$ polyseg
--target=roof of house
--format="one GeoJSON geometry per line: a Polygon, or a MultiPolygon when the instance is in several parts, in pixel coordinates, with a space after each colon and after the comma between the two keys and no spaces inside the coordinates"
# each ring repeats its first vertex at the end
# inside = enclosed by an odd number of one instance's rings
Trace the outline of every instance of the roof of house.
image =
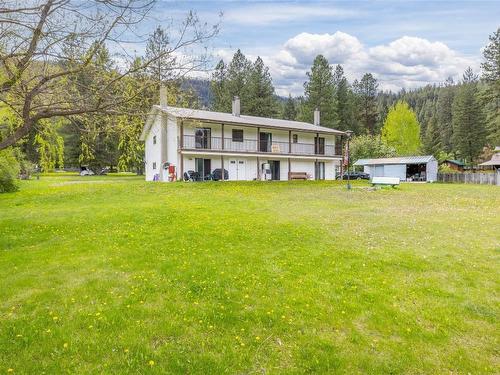
{"type": "Polygon", "coordinates": [[[454,164],[460,166],[465,166],[465,163],[462,162],[458,160],[452,159],[447,159],[442,162],[444,163],[449,163],[454,164]]]}
{"type": "Polygon", "coordinates": [[[353,164],[358,166],[369,165],[373,165],[396,164],[422,164],[427,163],[435,159],[431,154],[426,156],[419,156],[397,157],[388,158],[368,159],[360,159],[353,164]]]}
{"type": "Polygon", "coordinates": [[[483,163],[479,164],[481,166],[493,166],[500,165],[500,152],[496,152],[498,153],[493,154],[492,159],[483,163]]]}
{"type": "Polygon", "coordinates": [[[211,122],[216,122],[228,124],[245,125],[287,130],[297,130],[310,132],[327,133],[337,135],[344,135],[345,133],[341,131],[305,122],[269,118],[244,115],[236,116],[230,113],[218,112],[203,110],[185,108],[171,107],[161,107],[158,105],[154,105],[152,110],[141,135],[142,140],[145,136],[152,124],[151,117],[155,112],[159,110],[177,118],[190,119],[211,122]]]}

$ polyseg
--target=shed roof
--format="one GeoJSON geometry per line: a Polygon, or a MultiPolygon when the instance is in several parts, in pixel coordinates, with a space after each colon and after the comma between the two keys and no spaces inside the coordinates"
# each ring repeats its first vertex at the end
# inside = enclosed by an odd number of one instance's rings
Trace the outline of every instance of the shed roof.
{"type": "MultiPolygon", "coordinates": [[[[184,108],[173,107],[169,106],[165,107],[161,107],[158,105],[154,105],[150,115],[159,110],[172,116],[179,118],[211,122],[216,122],[228,124],[245,125],[287,130],[297,130],[311,132],[326,133],[336,135],[344,135],[345,132],[305,122],[278,119],[244,115],[236,116],[230,113],[184,108]]],[[[147,121],[141,136],[143,139],[152,123],[151,121],[147,121]]]]}
{"type": "Polygon", "coordinates": [[[373,165],[396,164],[425,164],[436,159],[431,155],[425,156],[418,156],[396,157],[389,158],[367,159],[360,159],[353,164],[355,165],[363,166],[366,165],[373,165]]]}

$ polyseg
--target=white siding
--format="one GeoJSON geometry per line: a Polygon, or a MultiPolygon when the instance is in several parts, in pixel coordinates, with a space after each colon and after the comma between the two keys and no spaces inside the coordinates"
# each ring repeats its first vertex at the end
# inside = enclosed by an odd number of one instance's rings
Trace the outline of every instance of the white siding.
{"type": "Polygon", "coordinates": [[[162,116],[159,114],[157,114],[151,127],[151,129],[147,136],[145,140],[145,172],[147,181],[152,181],[156,174],[161,175],[162,147],[162,139],[164,135],[162,131],[162,116]],[[156,139],[156,143],[154,143],[154,139],[156,139]]]}
{"type": "MultiPolygon", "coordinates": [[[[157,113],[150,129],[145,139],[145,161],[146,181],[152,181],[157,174],[161,181],[168,181],[168,169],[164,169],[163,165],[168,162],[176,167],[177,179],[181,180],[179,145],[180,129],[179,120],[164,113],[157,113]],[[156,144],[153,144],[153,139],[156,135],[156,144]],[[155,163],[156,168],[152,169],[155,163]]],[[[224,169],[229,170],[229,160],[245,160],[245,180],[253,180],[258,178],[258,171],[261,167],[262,163],[266,163],[270,160],[280,160],[280,180],[288,180],[288,156],[269,154],[258,156],[259,161],[257,164],[257,155],[246,155],[238,156],[224,155],[224,169]]],[[[183,126],[184,135],[194,136],[196,127],[205,127],[211,129],[212,143],[220,142],[222,125],[218,124],[207,124],[202,122],[184,121],[183,126]]],[[[192,154],[183,155],[183,171],[195,170],[195,158],[202,158],[211,159],[211,170],[221,167],[221,154],[192,154]]],[[[291,172],[307,172],[314,180],[315,166],[315,158],[295,158],[291,155],[291,172]]],[[[258,128],[252,127],[225,125],[224,130],[224,136],[227,145],[232,142],[232,129],[242,129],[244,133],[244,139],[258,141],[258,128]]],[[[283,142],[283,146],[288,150],[289,132],[284,130],[269,129],[261,128],[261,132],[270,132],[274,142],[283,142]]],[[[339,164],[339,160],[323,159],[317,159],[325,163],[325,178],[331,180],[335,179],[335,169],[339,164]]],[[[297,131],[292,131],[291,135],[298,134],[298,144],[307,144],[314,145],[314,138],[317,134],[297,131]]],[[[325,138],[325,145],[335,147],[335,135],[319,135],[325,138]]]]}
{"type": "Polygon", "coordinates": [[[383,166],[384,170],[383,171],[383,176],[386,177],[398,177],[401,181],[405,181],[406,179],[406,164],[398,165],[400,164],[388,164],[383,166]]]}
{"type": "Polygon", "coordinates": [[[432,182],[437,181],[438,166],[438,162],[436,160],[432,160],[428,162],[426,166],[426,181],[430,181],[432,182]]]}

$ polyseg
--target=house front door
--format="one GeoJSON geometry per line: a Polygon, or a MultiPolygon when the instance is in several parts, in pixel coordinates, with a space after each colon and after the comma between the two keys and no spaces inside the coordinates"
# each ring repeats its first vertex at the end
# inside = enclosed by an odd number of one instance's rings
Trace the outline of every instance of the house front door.
{"type": "Polygon", "coordinates": [[[323,162],[316,162],[315,165],[315,179],[318,180],[324,180],[325,178],[325,163],[323,162]]]}
{"type": "Polygon", "coordinates": [[[280,161],[278,160],[270,160],[269,162],[271,173],[271,180],[280,180],[280,161]]]}
{"type": "Polygon", "coordinates": [[[229,176],[229,180],[246,180],[246,161],[244,160],[234,159],[230,159],[229,162],[228,172],[229,176]]]}

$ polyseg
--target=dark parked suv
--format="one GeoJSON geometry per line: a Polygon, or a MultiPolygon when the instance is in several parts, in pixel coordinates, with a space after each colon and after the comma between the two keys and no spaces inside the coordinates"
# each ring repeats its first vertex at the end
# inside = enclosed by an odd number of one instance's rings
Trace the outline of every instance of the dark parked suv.
{"type": "Polygon", "coordinates": [[[368,180],[370,179],[370,175],[368,173],[362,172],[353,171],[349,172],[345,172],[343,176],[340,176],[340,175],[336,178],[339,180],[343,178],[345,180],[347,180],[349,176],[350,181],[351,180],[359,180],[364,179],[368,180]]]}

